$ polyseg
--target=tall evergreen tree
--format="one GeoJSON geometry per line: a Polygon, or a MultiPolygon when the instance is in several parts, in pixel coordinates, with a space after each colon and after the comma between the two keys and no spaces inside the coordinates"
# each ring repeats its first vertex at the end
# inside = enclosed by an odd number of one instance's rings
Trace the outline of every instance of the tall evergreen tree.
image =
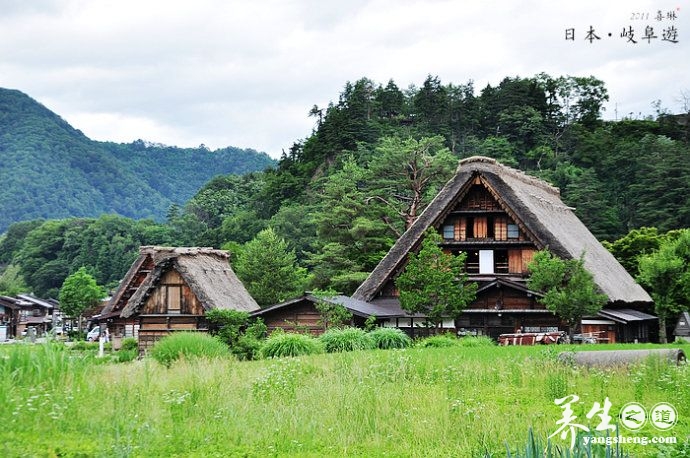
{"type": "Polygon", "coordinates": [[[297,265],[295,252],[289,248],[285,240],[277,236],[271,227],[260,231],[255,238],[245,244],[233,264],[233,268],[249,292],[259,305],[264,306],[271,305],[302,294],[308,281],[306,270],[297,265]]]}

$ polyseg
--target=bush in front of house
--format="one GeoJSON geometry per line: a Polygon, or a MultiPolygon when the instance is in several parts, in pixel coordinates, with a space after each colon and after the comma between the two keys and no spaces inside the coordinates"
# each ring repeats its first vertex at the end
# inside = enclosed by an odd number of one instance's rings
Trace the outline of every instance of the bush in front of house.
{"type": "Polygon", "coordinates": [[[460,346],[461,344],[460,339],[451,334],[443,334],[429,337],[421,339],[416,342],[416,347],[427,348],[440,348],[460,346]]]}
{"type": "Polygon", "coordinates": [[[208,359],[229,356],[229,351],[228,346],[216,338],[205,333],[193,332],[175,332],[163,338],[154,345],[149,354],[152,358],[161,364],[169,368],[173,363],[179,359],[206,358],[208,359]]]}
{"type": "Polygon", "coordinates": [[[325,351],[329,353],[372,349],[376,348],[376,344],[373,338],[362,329],[351,327],[335,328],[330,329],[320,336],[320,340],[324,346],[325,351]]]}
{"type": "Polygon", "coordinates": [[[264,343],[260,351],[260,356],[264,358],[292,357],[297,356],[321,353],[323,349],[319,341],[308,335],[293,333],[288,333],[277,331],[272,333],[264,343]]]}
{"type": "Polygon", "coordinates": [[[261,318],[257,318],[255,321],[248,325],[244,331],[240,335],[236,341],[231,347],[231,352],[241,360],[250,360],[259,359],[261,356],[260,352],[267,335],[267,327],[261,318]]]}
{"type": "Polygon", "coordinates": [[[121,347],[120,351],[126,351],[137,350],[138,352],[138,342],[136,338],[131,337],[127,337],[122,340],[121,347]]]}
{"type": "Polygon", "coordinates": [[[382,349],[398,349],[410,347],[412,343],[411,338],[399,328],[394,328],[378,327],[367,334],[374,340],[374,341],[377,348],[382,349]]]}

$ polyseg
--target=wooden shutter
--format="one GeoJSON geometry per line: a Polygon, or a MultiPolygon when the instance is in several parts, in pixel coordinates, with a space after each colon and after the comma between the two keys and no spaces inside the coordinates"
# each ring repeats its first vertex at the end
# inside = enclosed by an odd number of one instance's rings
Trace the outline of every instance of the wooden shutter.
{"type": "Polygon", "coordinates": [[[487,217],[475,217],[474,222],[474,238],[487,238],[487,217]]]}

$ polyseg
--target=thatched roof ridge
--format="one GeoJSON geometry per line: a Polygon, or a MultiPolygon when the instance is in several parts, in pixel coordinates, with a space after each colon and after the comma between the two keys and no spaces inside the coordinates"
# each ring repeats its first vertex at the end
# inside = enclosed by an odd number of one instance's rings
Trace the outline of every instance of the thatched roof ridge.
{"type": "Polygon", "coordinates": [[[649,303],[653,300],[589,231],[568,206],[561,201],[558,189],[541,180],[500,164],[494,159],[477,156],[461,160],[455,175],[447,183],[408,230],[401,236],[379,264],[352,296],[358,300],[370,301],[379,294],[381,288],[405,265],[407,253],[418,248],[426,228],[440,224],[451,207],[471,184],[473,178],[477,176],[498,196],[499,202],[508,211],[516,216],[521,227],[540,249],[548,248],[562,258],[584,258],[585,267],[591,272],[598,287],[608,297],[610,302],[635,303],[649,303]]]}
{"type": "Polygon", "coordinates": [[[241,310],[250,312],[260,308],[228,264],[229,252],[211,248],[183,247],[142,247],[140,253],[144,256],[149,255],[153,256],[155,266],[131,298],[121,313],[121,317],[126,318],[138,313],[145,303],[147,298],[158,284],[163,274],[172,269],[178,272],[207,311],[215,308],[241,310]]]}

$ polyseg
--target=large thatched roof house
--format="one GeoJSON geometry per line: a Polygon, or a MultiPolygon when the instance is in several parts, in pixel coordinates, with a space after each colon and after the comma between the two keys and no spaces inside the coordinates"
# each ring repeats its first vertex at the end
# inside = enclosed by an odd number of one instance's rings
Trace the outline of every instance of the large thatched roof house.
{"type": "Polygon", "coordinates": [[[99,322],[106,323],[111,334],[127,336],[138,335],[141,350],[145,350],[161,337],[175,330],[207,330],[207,324],[204,317],[206,312],[214,308],[241,310],[251,312],[260,308],[232,270],[228,262],[229,252],[210,248],[166,247],[144,246],[110,301],[98,318],[99,322]]]}
{"type": "MultiPolygon", "coordinates": [[[[583,332],[594,332],[604,340],[648,340],[649,324],[656,318],[644,312],[652,302],[651,298],[589,231],[570,208],[561,201],[558,189],[541,180],[500,164],[494,158],[473,157],[461,160],[456,173],[408,230],[404,233],[352,297],[358,300],[400,308],[394,281],[406,265],[408,253],[418,250],[425,231],[430,227],[437,229],[443,237],[442,247],[448,252],[467,252],[466,270],[479,285],[477,298],[458,321],[448,325],[470,334],[498,335],[519,329],[538,332],[551,331],[563,325],[554,315],[537,302],[538,292],[531,291],[526,287],[527,266],[536,251],[547,248],[562,258],[583,258],[586,269],[591,272],[600,291],[608,297],[609,303],[599,316],[583,321],[583,332]]],[[[409,318],[405,323],[415,326],[409,318]]]]}

